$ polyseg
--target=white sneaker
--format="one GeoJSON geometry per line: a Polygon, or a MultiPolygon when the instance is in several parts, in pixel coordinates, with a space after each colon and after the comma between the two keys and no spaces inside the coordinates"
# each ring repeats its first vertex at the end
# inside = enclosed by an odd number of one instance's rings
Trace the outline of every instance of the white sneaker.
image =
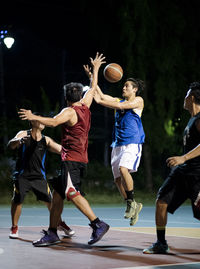
{"type": "Polygon", "coordinates": [[[135,225],[138,220],[138,216],[140,212],[141,211],[143,206],[142,203],[136,203],[135,213],[130,219],[130,226],[131,226],[135,225]]]}
{"type": "Polygon", "coordinates": [[[12,226],[10,230],[10,233],[9,238],[14,239],[18,238],[18,226],[13,226],[15,227],[12,226]]]}
{"type": "Polygon", "coordinates": [[[66,224],[64,221],[60,221],[62,222],[58,225],[57,229],[60,231],[63,231],[65,234],[66,235],[70,237],[72,237],[75,233],[75,231],[73,230],[67,225],[66,224]]]}
{"type": "Polygon", "coordinates": [[[133,215],[134,217],[136,206],[136,202],[133,200],[128,199],[127,202],[127,206],[124,216],[124,218],[128,219],[132,217],[133,215]]]}

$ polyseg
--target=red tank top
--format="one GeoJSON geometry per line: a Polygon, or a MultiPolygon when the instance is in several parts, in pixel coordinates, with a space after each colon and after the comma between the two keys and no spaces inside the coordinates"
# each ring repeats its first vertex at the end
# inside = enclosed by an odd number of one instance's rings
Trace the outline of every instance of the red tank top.
{"type": "Polygon", "coordinates": [[[88,134],[90,129],[91,119],[91,113],[89,109],[86,105],[82,104],[82,106],[74,106],[70,107],[73,108],[76,112],[78,117],[78,121],[75,125],[70,127],[66,123],[62,125],[62,138],[61,142],[62,146],[62,150],[61,157],[62,161],[75,161],[79,162],[88,163],[88,134]]]}

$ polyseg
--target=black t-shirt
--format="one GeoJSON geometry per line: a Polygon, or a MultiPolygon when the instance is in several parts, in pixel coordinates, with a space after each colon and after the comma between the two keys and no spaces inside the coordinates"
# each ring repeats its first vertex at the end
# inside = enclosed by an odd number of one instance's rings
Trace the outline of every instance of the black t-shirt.
{"type": "MultiPolygon", "coordinates": [[[[190,119],[184,131],[183,138],[183,148],[184,154],[185,154],[192,150],[197,146],[200,144],[200,133],[197,128],[196,125],[196,121],[199,120],[200,120],[200,112],[190,119]]],[[[195,174],[193,175],[199,174],[200,176],[200,156],[199,156],[184,162],[186,163],[180,166],[180,167],[187,171],[188,174],[195,174]]]]}
{"type": "Polygon", "coordinates": [[[26,142],[21,146],[19,150],[18,159],[16,165],[16,171],[21,175],[24,177],[31,179],[38,178],[46,178],[45,165],[46,154],[47,146],[45,136],[42,135],[41,141],[37,141],[33,139],[29,131],[28,130],[27,134],[30,134],[30,138],[28,138],[26,142]]]}

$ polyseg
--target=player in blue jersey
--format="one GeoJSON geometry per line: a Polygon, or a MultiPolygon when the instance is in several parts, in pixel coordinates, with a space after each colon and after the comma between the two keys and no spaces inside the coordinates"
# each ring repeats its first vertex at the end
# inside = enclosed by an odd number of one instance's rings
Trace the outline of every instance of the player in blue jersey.
{"type": "MultiPolygon", "coordinates": [[[[138,219],[138,215],[142,208],[142,203],[137,203],[134,199],[134,182],[131,173],[137,171],[140,162],[142,151],[142,145],[145,139],[145,135],[141,121],[141,117],[144,106],[144,102],[142,97],[137,95],[144,89],[144,82],[138,79],[130,78],[126,80],[126,81],[123,87],[122,94],[123,99],[115,98],[111,96],[103,94],[99,86],[97,86],[95,100],[99,104],[116,110],[115,117],[115,123],[113,133],[111,162],[112,170],[115,182],[121,194],[127,202],[127,206],[124,217],[130,220],[130,225],[134,225],[138,219]]],[[[88,66],[85,66],[85,72],[91,80],[90,74],[90,70],[88,66]]]]}
{"type": "MultiPolygon", "coordinates": [[[[38,200],[44,201],[50,211],[51,206],[52,196],[49,186],[46,179],[45,165],[46,151],[48,150],[57,154],[61,154],[61,145],[57,143],[49,137],[42,134],[42,130],[46,127],[37,121],[30,121],[31,129],[29,130],[23,130],[17,133],[15,137],[8,142],[9,148],[14,149],[18,149],[18,157],[15,172],[13,178],[14,191],[11,206],[11,213],[12,225],[9,237],[12,239],[18,238],[18,222],[21,214],[22,206],[24,199],[26,195],[30,190],[34,192],[38,200]]],[[[58,229],[63,231],[68,236],[72,236],[75,232],[68,227],[65,222],[60,219],[59,222],[58,229]]]]}

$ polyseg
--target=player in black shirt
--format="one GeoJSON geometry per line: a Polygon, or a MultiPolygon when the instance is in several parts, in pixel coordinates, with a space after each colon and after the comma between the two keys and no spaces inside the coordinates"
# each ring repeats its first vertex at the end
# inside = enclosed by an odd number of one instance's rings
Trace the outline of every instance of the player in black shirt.
{"type": "MultiPolygon", "coordinates": [[[[8,146],[12,149],[18,149],[18,159],[16,164],[16,168],[13,179],[14,181],[14,192],[11,205],[11,211],[12,225],[9,237],[13,239],[18,237],[18,222],[21,214],[22,206],[25,196],[31,189],[36,196],[38,200],[44,201],[50,211],[51,206],[52,196],[49,186],[46,179],[45,163],[46,153],[47,150],[61,155],[61,145],[57,143],[47,136],[45,136],[41,133],[45,126],[41,124],[37,121],[30,121],[32,129],[18,132],[16,136],[8,142],[8,146]]],[[[71,236],[74,234],[74,231],[69,228],[65,223],[66,222],[60,220],[59,224],[58,229],[64,231],[66,235],[71,236]]]]}
{"type": "Polygon", "coordinates": [[[143,250],[143,253],[148,254],[164,254],[170,252],[165,237],[165,229],[167,222],[167,212],[172,213],[172,214],[189,198],[191,202],[194,217],[200,220],[200,82],[192,82],[184,100],[184,108],[190,113],[191,117],[184,131],[183,140],[184,154],[181,156],[175,156],[167,159],[167,166],[174,167],[169,175],[159,190],[157,195],[156,206],[156,220],[157,242],[148,248],[143,250]]]}

